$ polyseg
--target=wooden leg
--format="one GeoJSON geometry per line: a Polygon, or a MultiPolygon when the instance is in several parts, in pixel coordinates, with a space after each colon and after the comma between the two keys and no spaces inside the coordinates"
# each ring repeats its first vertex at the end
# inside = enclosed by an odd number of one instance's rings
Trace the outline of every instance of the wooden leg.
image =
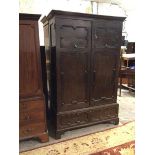
{"type": "Polygon", "coordinates": [[[40,142],[44,143],[49,141],[49,138],[47,133],[45,133],[39,136],[38,137],[40,141],[40,142]]]}
{"type": "Polygon", "coordinates": [[[61,139],[61,134],[63,133],[59,132],[56,132],[55,137],[55,139],[61,139]]]}
{"type": "Polygon", "coordinates": [[[118,125],[119,123],[119,118],[115,119],[114,121],[110,121],[113,123],[111,124],[118,125]]]}

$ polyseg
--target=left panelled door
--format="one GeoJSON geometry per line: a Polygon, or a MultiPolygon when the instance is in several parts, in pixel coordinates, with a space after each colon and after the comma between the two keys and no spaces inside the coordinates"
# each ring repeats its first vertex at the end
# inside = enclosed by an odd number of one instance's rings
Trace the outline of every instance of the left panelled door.
{"type": "Polygon", "coordinates": [[[61,98],[57,98],[57,102],[59,103],[58,108],[59,111],[64,111],[82,108],[90,106],[89,105],[89,87],[88,89],[89,81],[89,76],[90,60],[91,38],[91,22],[88,20],[75,19],[69,18],[71,19],[58,18],[56,20],[57,42],[57,80],[58,90],[57,90],[60,97],[61,98]]]}

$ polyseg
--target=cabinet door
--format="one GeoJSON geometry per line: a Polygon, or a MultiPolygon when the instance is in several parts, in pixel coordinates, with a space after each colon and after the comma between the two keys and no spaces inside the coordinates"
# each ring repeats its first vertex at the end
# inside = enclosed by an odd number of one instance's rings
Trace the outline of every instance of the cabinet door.
{"type": "Polygon", "coordinates": [[[117,78],[118,70],[117,66],[118,62],[118,58],[119,58],[117,54],[114,53],[116,52],[106,50],[104,51],[97,51],[93,52],[92,57],[92,61],[91,80],[91,104],[95,105],[98,104],[111,103],[115,102],[117,90],[117,78]]]}
{"type": "Polygon", "coordinates": [[[26,21],[22,20],[20,21],[19,30],[19,89],[20,97],[29,97],[41,95],[41,81],[39,64],[40,64],[39,59],[39,44],[38,27],[37,23],[32,21],[26,21]]]}
{"type": "Polygon", "coordinates": [[[81,108],[88,107],[89,105],[89,90],[88,86],[89,80],[88,72],[89,74],[90,54],[91,30],[91,22],[78,19],[56,19],[56,23],[57,45],[57,79],[57,84],[58,88],[57,92],[58,96],[57,98],[58,106],[58,110],[61,111],[71,110],[81,108]]]}
{"type": "Polygon", "coordinates": [[[121,26],[119,22],[118,23],[114,21],[95,21],[97,22],[93,22],[92,35],[92,44],[91,65],[91,94],[90,96],[91,104],[95,105],[98,104],[103,104],[116,102],[117,92],[118,69],[120,51],[121,35],[121,26]]]}

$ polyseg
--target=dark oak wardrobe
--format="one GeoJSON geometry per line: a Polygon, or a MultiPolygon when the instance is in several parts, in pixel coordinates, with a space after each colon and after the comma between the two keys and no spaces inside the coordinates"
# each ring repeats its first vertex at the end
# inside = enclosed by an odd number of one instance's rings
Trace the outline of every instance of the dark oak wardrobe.
{"type": "Polygon", "coordinates": [[[118,112],[119,106],[117,103],[117,89],[120,53],[122,33],[122,24],[125,17],[117,17],[98,15],[93,15],[80,13],[52,10],[49,14],[42,19],[42,21],[44,28],[44,32],[46,56],[46,61],[48,66],[48,70],[49,96],[50,104],[49,108],[51,115],[52,125],[55,130],[56,138],[61,138],[61,134],[65,131],[77,128],[105,122],[111,122],[115,124],[119,124],[118,112]]]}
{"type": "Polygon", "coordinates": [[[34,137],[38,137],[39,138],[41,142],[47,142],[48,140],[47,128],[46,123],[46,118],[45,101],[42,88],[41,64],[40,53],[39,36],[38,25],[38,21],[40,17],[40,15],[32,14],[19,14],[19,134],[20,140],[34,137]]]}

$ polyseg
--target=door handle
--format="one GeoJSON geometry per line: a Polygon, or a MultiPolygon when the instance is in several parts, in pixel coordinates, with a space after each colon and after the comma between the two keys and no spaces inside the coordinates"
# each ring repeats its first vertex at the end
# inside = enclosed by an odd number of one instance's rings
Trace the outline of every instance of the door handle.
{"type": "Polygon", "coordinates": [[[95,33],[95,39],[98,39],[98,37],[95,33]]]}
{"type": "Polygon", "coordinates": [[[93,74],[93,85],[95,83],[96,77],[96,71],[94,69],[93,74]]]}

